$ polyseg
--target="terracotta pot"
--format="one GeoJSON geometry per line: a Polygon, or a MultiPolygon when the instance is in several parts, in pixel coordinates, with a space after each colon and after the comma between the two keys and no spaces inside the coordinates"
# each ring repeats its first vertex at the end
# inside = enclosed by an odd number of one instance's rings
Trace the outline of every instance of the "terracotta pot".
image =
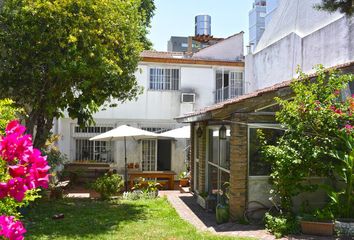
{"type": "Polygon", "coordinates": [[[179,185],[182,187],[187,187],[189,184],[189,179],[183,178],[179,180],[179,185]]]}
{"type": "Polygon", "coordinates": [[[134,168],[134,163],[128,163],[127,166],[127,168],[134,168]]]}
{"type": "Polygon", "coordinates": [[[334,224],[331,222],[319,222],[303,221],[304,220],[300,221],[301,227],[301,229],[304,234],[315,235],[328,236],[332,236],[333,234],[334,228],[334,224]]]}

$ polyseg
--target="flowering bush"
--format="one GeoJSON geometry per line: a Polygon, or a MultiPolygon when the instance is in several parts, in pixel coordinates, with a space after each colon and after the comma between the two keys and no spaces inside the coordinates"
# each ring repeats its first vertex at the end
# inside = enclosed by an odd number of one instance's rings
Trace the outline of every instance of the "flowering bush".
{"type": "MultiPolygon", "coordinates": [[[[48,173],[49,167],[47,163],[46,157],[43,157],[38,149],[33,148],[32,140],[31,136],[25,134],[25,127],[19,124],[20,123],[16,120],[9,122],[5,130],[6,135],[0,139],[0,169],[2,170],[0,174],[0,199],[4,204],[0,205],[1,206],[8,204],[15,207],[24,206],[16,203],[21,203],[30,200],[25,198],[34,190],[40,187],[44,188],[48,188],[49,177],[48,173]]],[[[8,239],[20,240],[24,238],[23,235],[25,231],[21,222],[17,220],[16,221],[14,216],[5,216],[9,212],[2,208],[0,208],[2,216],[0,216],[0,235],[8,239]]]]}
{"type": "MultiPolygon", "coordinates": [[[[263,152],[272,164],[271,178],[273,185],[272,191],[280,200],[282,208],[287,212],[291,212],[293,208],[292,198],[303,191],[312,191],[320,187],[327,186],[311,185],[305,180],[309,177],[314,176],[328,177],[333,185],[326,188],[334,190],[330,194],[343,191],[339,182],[347,181],[348,188],[343,196],[352,199],[352,180],[341,177],[352,172],[349,156],[353,154],[354,140],[352,145],[348,144],[349,138],[343,137],[343,133],[354,138],[354,96],[350,96],[347,89],[348,83],[354,80],[353,75],[340,73],[334,70],[327,71],[320,65],[316,73],[316,80],[300,72],[299,78],[292,83],[291,87],[295,96],[290,100],[277,99],[281,109],[276,116],[278,121],[284,128],[284,134],[275,146],[268,145],[263,148],[263,152]],[[349,161],[344,162],[345,158],[349,161]]],[[[338,201],[336,204],[344,209],[348,209],[352,200],[338,201]]],[[[339,212],[337,216],[345,216],[339,212]]]]}

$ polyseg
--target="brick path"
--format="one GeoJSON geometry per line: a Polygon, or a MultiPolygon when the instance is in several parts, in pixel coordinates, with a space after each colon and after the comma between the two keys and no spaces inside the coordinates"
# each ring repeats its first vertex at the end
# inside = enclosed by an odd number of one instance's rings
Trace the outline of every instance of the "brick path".
{"type": "MultiPolygon", "coordinates": [[[[216,224],[215,218],[215,214],[207,212],[198,205],[195,200],[192,194],[188,193],[181,193],[178,191],[160,191],[160,196],[166,196],[168,200],[171,204],[176,210],[180,217],[195,226],[198,230],[203,231],[209,231],[219,235],[237,236],[246,237],[253,237],[257,239],[266,240],[272,240],[276,238],[264,229],[256,226],[248,225],[244,225],[231,222],[219,225],[216,224]]],[[[302,236],[293,236],[282,239],[301,240],[332,240],[336,238],[325,237],[311,236],[300,235],[302,236]]]]}

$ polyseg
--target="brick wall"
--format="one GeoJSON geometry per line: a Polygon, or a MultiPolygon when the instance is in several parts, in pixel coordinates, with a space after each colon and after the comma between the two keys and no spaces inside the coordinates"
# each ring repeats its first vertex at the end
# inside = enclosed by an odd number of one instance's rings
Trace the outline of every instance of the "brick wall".
{"type": "Polygon", "coordinates": [[[199,126],[202,130],[202,136],[198,138],[199,150],[199,185],[197,190],[200,192],[204,192],[205,190],[205,186],[206,182],[205,178],[206,174],[206,161],[205,163],[206,155],[206,145],[207,131],[206,126],[207,128],[207,123],[205,122],[201,122],[203,123],[199,123],[199,126]]]}
{"type": "Polygon", "coordinates": [[[190,128],[190,162],[189,164],[191,175],[190,187],[193,192],[194,190],[194,172],[195,154],[195,148],[194,146],[196,134],[195,136],[195,123],[191,123],[190,128]]]}
{"type": "Polygon", "coordinates": [[[247,189],[248,167],[248,128],[246,124],[240,124],[235,122],[240,122],[247,123],[247,116],[243,114],[234,114],[232,118],[231,129],[230,152],[230,211],[231,219],[234,220],[242,219],[245,208],[247,201],[247,189]]]}

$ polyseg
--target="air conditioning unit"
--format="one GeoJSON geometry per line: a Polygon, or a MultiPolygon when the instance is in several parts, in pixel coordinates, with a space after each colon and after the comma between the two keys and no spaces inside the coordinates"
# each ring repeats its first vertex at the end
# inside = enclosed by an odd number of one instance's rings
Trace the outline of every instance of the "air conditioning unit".
{"type": "Polygon", "coordinates": [[[182,93],[181,96],[181,103],[195,103],[195,93],[182,93]]]}

